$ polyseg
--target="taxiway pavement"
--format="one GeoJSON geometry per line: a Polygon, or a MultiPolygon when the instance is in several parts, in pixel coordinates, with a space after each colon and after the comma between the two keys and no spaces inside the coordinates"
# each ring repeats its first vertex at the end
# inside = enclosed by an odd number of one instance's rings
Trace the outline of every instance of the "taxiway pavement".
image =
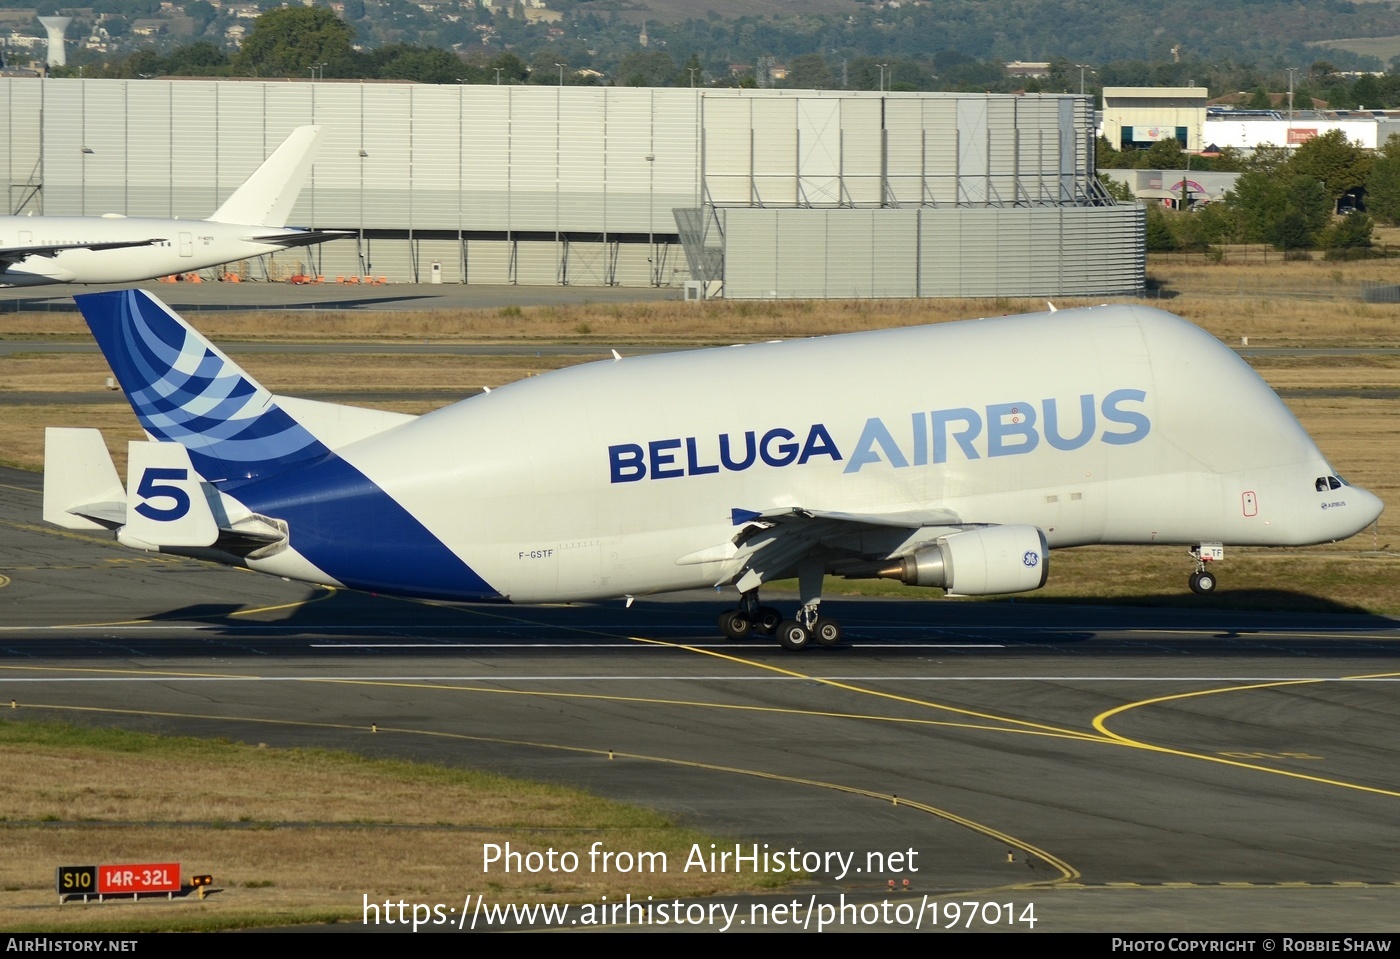
{"type": "MultiPolygon", "coordinates": [[[[573,607],[454,606],[319,589],[184,559],[120,550],[105,536],[52,529],[41,523],[38,475],[0,469],[0,707],[15,701],[14,714],[292,746],[311,745],[475,767],[572,784],[667,811],[708,830],[783,849],[919,854],[909,894],[1036,903],[1040,930],[1153,931],[1396,931],[1400,917],[1400,624],[1386,618],[951,601],[828,600],[851,640],[843,649],[791,655],[767,643],[723,643],[712,629],[726,598],[708,593],[573,607]]],[[[892,873],[819,874],[823,892],[882,898],[892,873]]]]}

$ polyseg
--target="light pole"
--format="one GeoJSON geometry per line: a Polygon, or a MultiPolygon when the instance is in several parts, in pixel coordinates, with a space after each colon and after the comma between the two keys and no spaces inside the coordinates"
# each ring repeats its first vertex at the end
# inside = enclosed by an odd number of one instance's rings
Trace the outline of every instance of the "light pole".
{"type": "Polygon", "coordinates": [[[885,72],[889,64],[883,63],[877,65],[880,70],[879,90],[883,93],[885,89],[885,72]]]}
{"type": "Polygon", "coordinates": [[[502,68],[493,68],[496,76],[496,85],[500,85],[501,81],[502,68]]]}
{"type": "MultiPolygon", "coordinates": [[[[358,152],[359,164],[359,233],[357,245],[357,251],[361,277],[369,275],[370,269],[367,252],[365,245],[365,219],[364,198],[365,162],[369,156],[363,145],[363,139],[362,144],[358,152]]],[[[360,135],[363,138],[363,127],[360,135]]]]}
{"type": "Polygon", "coordinates": [[[80,214],[86,216],[86,165],[88,156],[94,155],[95,151],[91,148],[87,146],[82,146],[80,151],[81,161],[80,214]]]}
{"type": "Polygon", "coordinates": [[[559,85],[561,88],[564,84],[564,63],[555,63],[555,65],[558,69],[559,73],[559,85]]]}

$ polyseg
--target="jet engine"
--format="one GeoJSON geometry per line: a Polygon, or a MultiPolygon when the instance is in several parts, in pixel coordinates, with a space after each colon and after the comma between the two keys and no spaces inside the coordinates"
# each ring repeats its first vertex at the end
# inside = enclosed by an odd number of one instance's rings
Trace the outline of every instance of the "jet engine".
{"type": "Polygon", "coordinates": [[[1044,531],[1032,526],[1004,525],[971,529],[941,537],[930,547],[898,560],[896,564],[880,570],[879,577],[899,580],[908,585],[943,587],[951,593],[967,595],[981,595],[1030,591],[1041,588],[1047,580],[1049,553],[1044,531]]]}

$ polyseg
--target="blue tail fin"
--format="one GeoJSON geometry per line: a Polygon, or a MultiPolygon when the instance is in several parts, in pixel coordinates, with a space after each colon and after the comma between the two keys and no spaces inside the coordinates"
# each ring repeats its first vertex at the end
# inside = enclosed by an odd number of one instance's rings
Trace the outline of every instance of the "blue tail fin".
{"type": "Polygon", "coordinates": [[[77,295],[75,299],[144,429],[157,439],[182,443],[189,451],[193,465],[208,482],[236,484],[274,474],[324,457],[329,451],[320,441],[276,404],[275,397],[153,295],[140,289],[77,295]]]}

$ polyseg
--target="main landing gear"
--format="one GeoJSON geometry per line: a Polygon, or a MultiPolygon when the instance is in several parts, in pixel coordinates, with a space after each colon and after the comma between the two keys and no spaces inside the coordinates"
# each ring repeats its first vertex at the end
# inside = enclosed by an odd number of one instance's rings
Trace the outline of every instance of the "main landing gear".
{"type": "Polygon", "coordinates": [[[1190,552],[1195,560],[1195,571],[1189,576],[1188,583],[1191,591],[1202,596],[1212,595],[1216,590],[1218,581],[1215,573],[1209,569],[1209,564],[1223,560],[1223,545],[1218,543],[1202,543],[1194,545],[1190,552]]]}
{"type": "Polygon", "coordinates": [[[804,603],[797,611],[793,619],[785,620],[776,608],[759,604],[756,588],[741,594],[740,608],[724,612],[719,619],[719,631],[730,640],[742,640],[754,633],[775,637],[780,646],[789,651],[801,651],[812,645],[829,648],[839,645],[843,636],[840,624],[836,620],[819,615],[820,599],[804,603]]]}

